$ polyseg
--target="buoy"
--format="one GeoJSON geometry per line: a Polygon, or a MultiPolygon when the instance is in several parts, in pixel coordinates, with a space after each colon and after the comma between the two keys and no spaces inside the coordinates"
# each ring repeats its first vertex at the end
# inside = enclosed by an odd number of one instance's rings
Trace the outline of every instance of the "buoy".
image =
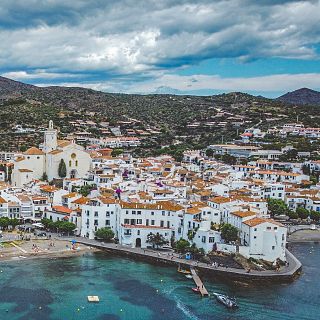
{"type": "Polygon", "coordinates": [[[124,309],[120,309],[120,312],[124,311],[122,310],[124,309]]]}
{"type": "Polygon", "coordinates": [[[158,293],[159,291],[157,288],[156,292],[158,293]]]}
{"type": "Polygon", "coordinates": [[[78,308],[77,311],[80,312],[80,308],[78,308]]]}
{"type": "Polygon", "coordinates": [[[160,281],[163,282],[162,278],[160,281]]]}
{"type": "Polygon", "coordinates": [[[40,306],[39,309],[40,310],[43,308],[40,306]]]}

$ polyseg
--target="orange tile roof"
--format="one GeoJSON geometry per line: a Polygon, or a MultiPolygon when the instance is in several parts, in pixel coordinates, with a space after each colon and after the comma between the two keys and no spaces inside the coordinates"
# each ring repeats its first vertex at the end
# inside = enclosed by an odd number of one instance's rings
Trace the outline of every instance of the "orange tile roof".
{"type": "Polygon", "coordinates": [[[73,198],[77,196],[79,194],[75,192],[70,192],[72,193],[69,193],[65,195],[62,196],[62,198],[73,198]]]}
{"type": "Polygon", "coordinates": [[[48,185],[42,185],[44,186],[40,186],[40,190],[44,192],[54,192],[58,190],[60,190],[60,189],[54,186],[48,185]]]}
{"type": "Polygon", "coordinates": [[[73,201],[72,202],[72,203],[77,204],[85,204],[90,200],[86,197],[82,197],[77,199],[73,201]]]}
{"type": "Polygon", "coordinates": [[[186,211],[187,214],[193,214],[193,215],[201,213],[201,209],[200,209],[196,207],[190,207],[192,208],[188,208],[186,211]]]}
{"type": "Polygon", "coordinates": [[[33,170],[27,169],[17,169],[21,172],[33,172],[33,170]]]}
{"type": "Polygon", "coordinates": [[[44,155],[45,153],[39,149],[35,147],[32,147],[30,148],[23,153],[26,155],[44,155]]]}
{"type": "Polygon", "coordinates": [[[48,153],[54,155],[57,154],[58,154],[64,151],[56,149],[51,151],[48,153]]]}
{"type": "Polygon", "coordinates": [[[249,226],[249,227],[253,227],[266,222],[268,221],[266,219],[255,217],[257,218],[250,219],[246,221],[242,222],[245,224],[249,226]]]}
{"type": "Polygon", "coordinates": [[[231,200],[231,199],[227,197],[223,197],[221,196],[219,197],[215,197],[208,200],[211,202],[218,203],[218,204],[230,202],[231,200]]]}
{"type": "Polygon", "coordinates": [[[185,208],[182,206],[169,201],[159,201],[161,202],[153,203],[134,203],[124,202],[120,202],[120,204],[122,208],[134,209],[138,209],[157,210],[178,211],[179,211],[185,208]]]}
{"type": "Polygon", "coordinates": [[[231,214],[241,218],[252,216],[256,216],[256,213],[255,213],[251,211],[234,211],[236,212],[231,212],[231,214]]]}
{"type": "Polygon", "coordinates": [[[278,226],[282,227],[284,226],[280,223],[272,219],[267,219],[261,218],[255,217],[257,218],[250,219],[246,221],[242,222],[245,224],[251,227],[253,227],[263,223],[269,223],[274,224],[278,226]]]}
{"type": "Polygon", "coordinates": [[[60,213],[69,214],[73,211],[72,210],[66,207],[62,206],[52,206],[52,209],[60,213]]]}
{"type": "Polygon", "coordinates": [[[3,204],[8,202],[4,199],[5,198],[0,197],[0,204],[3,204]]]}

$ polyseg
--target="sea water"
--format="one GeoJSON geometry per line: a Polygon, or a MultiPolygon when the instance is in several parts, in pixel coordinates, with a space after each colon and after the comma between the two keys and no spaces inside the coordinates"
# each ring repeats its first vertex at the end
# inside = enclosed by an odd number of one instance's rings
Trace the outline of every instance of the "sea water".
{"type": "Polygon", "coordinates": [[[194,319],[233,320],[239,319],[248,320],[252,319],[259,320],[265,319],[312,320],[320,319],[320,292],[319,288],[320,272],[320,244],[294,244],[291,250],[303,262],[303,273],[296,281],[286,284],[269,283],[257,284],[229,281],[228,279],[204,280],[209,292],[221,292],[237,298],[240,308],[236,310],[229,310],[212,298],[202,298],[192,291],[193,281],[178,273],[174,267],[157,266],[129,259],[98,253],[93,253],[70,258],[56,259],[39,259],[0,263],[0,320],[30,320],[34,319],[49,320],[122,320],[194,319]],[[87,295],[97,295],[100,299],[99,303],[87,303],[87,295]]]}

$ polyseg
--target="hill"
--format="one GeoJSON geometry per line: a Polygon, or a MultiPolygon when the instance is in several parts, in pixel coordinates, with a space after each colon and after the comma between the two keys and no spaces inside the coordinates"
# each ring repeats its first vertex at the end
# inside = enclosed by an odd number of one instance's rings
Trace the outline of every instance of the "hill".
{"type": "Polygon", "coordinates": [[[289,92],[277,98],[277,100],[287,103],[293,104],[304,105],[319,106],[320,104],[320,92],[306,88],[302,88],[291,92],[289,92]]]}
{"type": "Polygon", "coordinates": [[[166,94],[151,94],[147,95],[107,93],[84,88],[51,86],[52,87],[37,87],[1,77],[0,82],[0,134],[3,138],[0,142],[0,150],[18,150],[33,145],[39,144],[42,140],[42,131],[51,119],[60,130],[60,137],[65,138],[77,132],[88,131],[93,137],[112,136],[109,127],[119,126],[123,135],[134,135],[142,139],[142,145],[134,151],[144,155],[156,154],[189,148],[203,148],[210,144],[237,139],[239,133],[252,126],[258,126],[263,130],[276,126],[281,126],[285,123],[295,121],[297,116],[305,125],[314,127],[318,125],[319,117],[319,108],[315,107],[291,105],[278,100],[268,99],[238,92],[209,96],[201,96],[166,94]],[[27,133],[16,128],[28,128],[27,133]],[[109,125],[106,130],[105,123],[109,125]]]}
{"type": "Polygon", "coordinates": [[[12,96],[16,96],[20,94],[35,90],[38,87],[31,85],[16,81],[3,77],[0,76],[0,98],[2,98],[8,95],[12,96]]]}

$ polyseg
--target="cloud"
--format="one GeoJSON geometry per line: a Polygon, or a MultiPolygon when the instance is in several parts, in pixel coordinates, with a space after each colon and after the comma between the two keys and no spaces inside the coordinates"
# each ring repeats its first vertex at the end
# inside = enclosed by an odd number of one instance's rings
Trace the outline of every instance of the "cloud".
{"type": "Polygon", "coordinates": [[[28,73],[30,72],[22,71],[15,71],[2,73],[1,76],[9,78],[15,80],[19,80],[38,79],[53,79],[72,78],[79,77],[79,75],[72,74],[66,73],[57,73],[47,72],[44,70],[35,70],[35,71],[28,73]]]}
{"type": "MultiPolygon", "coordinates": [[[[253,60],[274,57],[289,59],[320,59],[316,48],[320,41],[320,1],[232,0],[219,0],[215,1],[203,0],[194,1],[180,0],[147,1],[121,0],[79,0],[75,1],[55,0],[3,0],[0,9],[0,71],[10,77],[28,80],[55,79],[64,78],[66,82],[86,81],[90,83],[96,83],[95,77],[102,86],[107,83],[116,89],[139,87],[143,88],[145,83],[170,81],[172,73],[178,69],[197,64],[204,60],[214,58],[229,58],[236,59],[241,63],[247,63],[253,60]]],[[[199,75],[194,77],[200,87],[199,75]]],[[[158,87],[167,87],[166,83],[160,83],[158,87]]],[[[215,75],[208,79],[214,84],[215,75]]],[[[196,87],[196,83],[189,83],[191,87],[196,87]]]]}
{"type": "MultiPolygon", "coordinates": [[[[184,76],[172,74],[165,74],[157,78],[149,80],[137,82],[133,81],[126,82],[121,79],[116,80],[93,82],[67,82],[59,83],[59,85],[71,87],[83,87],[106,92],[122,92],[143,94],[154,93],[186,94],[203,93],[208,95],[217,92],[222,92],[227,91],[231,92],[236,91],[250,92],[252,93],[257,92],[265,94],[267,96],[274,96],[275,93],[290,91],[302,87],[308,87],[320,89],[320,73],[310,73],[306,74],[280,74],[267,76],[253,77],[244,77],[228,78],[215,75],[200,75],[184,76]]],[[[46,86],[49,84],[41,83],[37,83],[38,86],[46,86]]]]}

